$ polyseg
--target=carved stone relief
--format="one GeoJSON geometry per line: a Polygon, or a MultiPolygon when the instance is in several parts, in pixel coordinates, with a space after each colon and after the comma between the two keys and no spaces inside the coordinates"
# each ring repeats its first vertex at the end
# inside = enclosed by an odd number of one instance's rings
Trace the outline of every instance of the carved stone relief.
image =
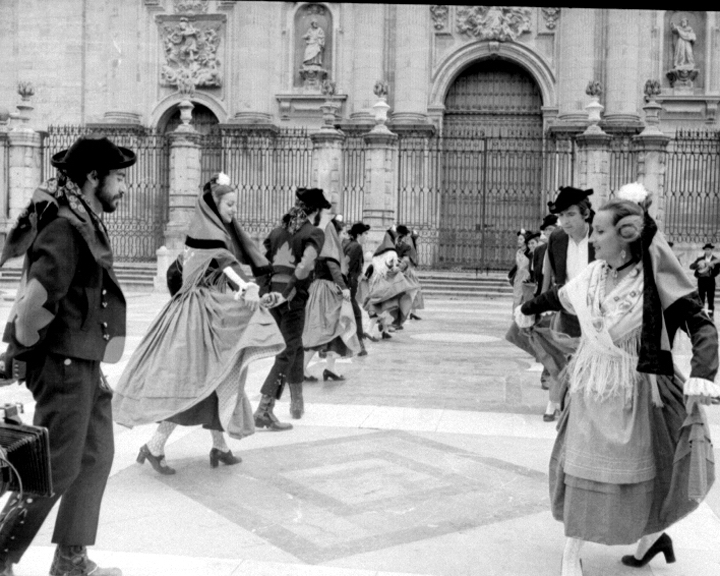
{"type": "Polygon", "coordinates": [[[447,5],[431,5],[430,8],[431,17],[433,22],[433,25],[436,30],[442,30],[447,28],[448,23],[449,9],[447,5]]]}
{"type": "Polygon", "coordinates": [[[458,32],[470,35],[481,40],[513,41],[522,34],[531,30],[531,8],[525,7],[479,6],[458,6],[456,10],[456,27],[458,32]]]}
{"type": "Polygon", "coordinates": [[[558,20],[560,16],[561,8],[559,7],[542,7],[541,10],[544,20],[547,29],[552,30],[556,28],[558,20]]]}
{"type": "Polygon", "coordinates": [[[332,48],[332,15],[325,6],[318,4],[309,4],[300,9],[297,13],[295,21],[295,60],[296,64],[295,85],[300,86],[307,92],[320,93],[324,81],[329,78],[331,68],[332,48]]]}
{"type": "Polygon", "coordinates": [[[207,13],[209,5],[209,0],[174,0],[174,5],[175,13],[207,13]]]}
{"type": "Polygon", "coordinates": [[[222,85],[221,64],[218,58],[218,48],[220,44],[220,25],[212,22],[202,22],[198,23],[183,15],[176,23],[172,22],[162,26],[161,32],[165,55],[165,62],[161,70],[161,84],[187,88],[190,83],[195,87],[218,87],[222,85]]]}

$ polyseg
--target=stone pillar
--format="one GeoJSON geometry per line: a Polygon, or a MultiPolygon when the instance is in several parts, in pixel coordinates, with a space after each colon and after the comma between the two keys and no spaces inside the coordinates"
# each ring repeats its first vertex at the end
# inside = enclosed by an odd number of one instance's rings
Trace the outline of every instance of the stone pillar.
{"type": "Polygon", "coordinates": [[[603,132],[586,132],[577,137],[578,149],[578,187],[582,189],[592,188],[594,192],[590,199],[595,210],[609,199],[610,192],[609,185],[610,143],[611,137],[603,132]]]}
{"type": "Polygon", "coordinates": [[[322,129],[317,133],[311,135],[313,146],[313,186],[323,190],[327,199],[331,202],[333,213],[342,214],[343,210],[342,194],[343,188],[343,158],[342,147],[345,137],[343,133],[330,126],[322,129]]]}
{"type": "Polygon", "coordinates": [[[269,22],[278,22],[279,14],[275,14],[278,4],[270,2],[242,2],[242,17],[238,19],[237,47],[234,51],[236,55],[233,62],[233,86],[238,90],[234,98],[235,114],[231,122],[235,123],[260,124],[272,122],[273,116],[271,107],[274,101],[273,93],[275,64],[279,55],[271,52],[271,35],[268,30],[269,22]]]}
{"type": "MultiPolygon", "coordinates": [[[[638,111],[638,105],[641,94],[638,86],[640,46],[640,11],[636,9],[609,9],[608,13],[607,32],[608,30],[605,111],[604,119],[608,125],[627,126],[634,128],[640,125],[640,117],[638,111]]],[[[642,49],[648,49],[646,45],[642,49]]]]}
{"type": "Polygon", "coordinates": [[[353,81],[352,92],[352,102],[348,102],[351,120],[362,123],[374,124],[371,111],[371,107],[374,102],[373,89],[376,81],[384,79],[383,65],[384,57],[384,30],[386,5],[381,4],[346,4],[347,8],[352,6],[354,19],[354,61],[352,77],[353,81]]]}
{"type": "Polygon", "coordinates": [[[659,128],[658,112],[663,107],[652,99],[643,107],[646,118],[646,127],[641,134],[637,135],[633,139],[638,155],[638,172],[639,180],[653,195],[653,201],[649,210],[650,214],[655,220],[660,230],[664,230],[664,219],[666,199],[665,180],[667,146],[670,140],[659,128]]]}
{"type": "Polygon", "coordinates": [[[430,12],[427,5],[399,4],[397,8],[396,53],[394,107],[392,118],[393,124],[423,124],[427,122],[428,91],[430,84],[429,72],[431,33],[430,12]]]}
{"type": "MultiPolygon", "coordinates": [[[[142,118],[140,113],[143,97],[140,93],[140,83],[138,77],[140,50],[139,46],[133,43],[133,35],[120,35],[103,44],[107,55],[106,74],[106,106],[103,118],[104,123],[132,126],[140,126],[142,118]]],[[[145,15],[143,8],[139,2],[115,2],[107,9],[109,30],[133,30],[145,15]]]]}
{"type": "Polygon", "coordinates": [[[567,124],[581,124],[584,128],[586,117],[584,109],[583,93],[589,80],[596,78],[595,67],[595,24],[596,10],[580,8],[563,8],[560,23],[558,52],[559,56],[557,69],[559,73],[558,80],[559,122],[567,124]]]}
{"type": "Polygon", "coordinates": [[[366,143],[365,164],[365,188],[363,212],[363,222],[371,226],[364,249],[374,251],[382,241],[385,230],[395,223],[397,210],[398,196],[398,136],[391,132],[371,131],[363,137],[366,143]]]}

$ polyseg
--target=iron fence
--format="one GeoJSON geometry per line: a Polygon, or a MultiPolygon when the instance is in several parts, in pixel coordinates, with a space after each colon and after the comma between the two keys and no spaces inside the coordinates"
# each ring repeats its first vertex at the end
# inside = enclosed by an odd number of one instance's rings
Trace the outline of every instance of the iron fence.
{"type": "Polygon", "coordinates": [[[366,147],[363,135],[353,134],[347,136],[344,141],[342,150],[343,158],[343,178],[342,205],[340,209],[347,223],[351,223],[362,220],[363,216],[365,173],[365,153],[366,147]]]}
{"type": "Polygon", "coordinates": [[[609,178],[608,184],[611,198],[615,191],[625,184],[637,181],[638,177],[638,169],[637,154],[634,147],[631,135],[616,135],[610,141],[609,178]]]}
{"type": "Polygon", "coordinates": [[[676,242],[696,242],[700,243],[720,241],[720,131],[702,130],[678,130],[673,139],[669,142],[666,162],[665,197],[665,233],[669,240],[676,242]]]}
{"type": "Polygon", "coordinates": [[[279,224],[282,216],[294,204],[296,187],[310,186],[312,178],[312,142],[306,129],[284,129],[279,131],[238,129],[223,127],[203,138],[202,182],[206,182],[213,173],[221,170],[227,174],[238,193],[238,219],[250,235],[262,241],[269,232],[279,224]]]}
{"type": "MultiPolygon", "coordinates": [[[[104,214],[103,218],[108,230],[114,254],[116,260],[133,262],[152,261],[156,260],[156,251],[164,242],[163,232],[168,219],[169,149],[165,136],[144,128],[116,129],[103,127],[102,132],[117,144],[134,150],[138,161],[127,170],[128,192],[120,202],[115,212],[104,214]]],[[[49,126],[42,139],[43,159],[43,179],[50,177],[55,172],[50,162],[52,155],[69,147],[78,137],[94,133],[97,129],[77,125],[49,126]]]]}

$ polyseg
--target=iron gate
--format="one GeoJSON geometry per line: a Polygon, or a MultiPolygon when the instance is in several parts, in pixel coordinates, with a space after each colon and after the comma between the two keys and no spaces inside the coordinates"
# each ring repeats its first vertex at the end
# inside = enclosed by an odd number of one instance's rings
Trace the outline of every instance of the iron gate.
{"type": "MultiPolygon", "coordinates": [[[[115,260],[131,262],[151,262],[156,260],[156,251],[164,242],[164,227],[168,220],[169,148],[166,137],[156,132],[139,127],[130,129],[103,128],[101,132],[118,145],[127,147],[134,151],[137,157],[136,164],[127,169],[128,192],[118,204],[118,208],[114,213],[104,214],[104,222],[108,229],[115,260]]],[[[56,172],[50,163],[52,155],[69,147],[78,137],[95,132],[92,128],[75,125],[50,126],[43,139],[43,180],[50,177],[56,172]]]]}

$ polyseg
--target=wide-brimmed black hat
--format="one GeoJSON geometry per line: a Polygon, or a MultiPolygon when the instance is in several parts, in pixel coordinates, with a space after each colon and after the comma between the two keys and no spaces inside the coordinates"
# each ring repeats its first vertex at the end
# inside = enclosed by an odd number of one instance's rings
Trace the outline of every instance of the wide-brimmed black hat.
{"type": "Polygon", "coordinates": [[[703,250],[707,249],[711,249],[711,250],[715,248],[715,246],[714,245],[710,243],[706,243],[703,247],[703,250]]]}
{"type": "Polygon", "coordinates": [[[564,187],[559,190],[558,195],[553,203],[553,201],[548,202],[549,211],[554,214],[567,210],[570,206],[578,204],[589,196],[593,194],[593,189],[583,190],[572,187],[564,187]]]}
{"type": "Polygon", "coordinates": [[[310,208],[317,209],[327,209],[331,208],[331,204],[325,197],[323,190],[318,188],[298,188],[296,192],[296,197],[310,208]]]}
{"type": "Polygon", "coordinates": [[[351,227],[349,232],[352,236],[356,237],[361,235],[366,232],[372,228],[370,226],[365,224],[361,221],[354,223],[351,227]]]}
{"type": "Polygon", "coordinates": [[[410,230],[404,225],[399,225],[396,227],[396,231],[399,236],[406,236],[410,234],[410,230]]]}
{"type": "Polygon", "coordinates": [[[524,236],[525,236],[525,243],[529,243],[530,240],[539,238],[541,234],[538,232],[531,231],[527,231],[524,236]]]}
{"type": "Polygon", "coordinates": [[[539,228],[542,232],[544,230],[549,226],[557,226],[558,216],[555,214],[547,214],[543,219],[543,221],[539,228]]]}
{"type": "Polygon", "coordinates": [[[115,170],[132,166],[136,161],[136,156],[130,149],[116,145],[106,137],[96,136],[81,136],[69,149],[59,152],[52,156],[51,163],[54,167],[66,171],[70,171],[115,170]]]}

